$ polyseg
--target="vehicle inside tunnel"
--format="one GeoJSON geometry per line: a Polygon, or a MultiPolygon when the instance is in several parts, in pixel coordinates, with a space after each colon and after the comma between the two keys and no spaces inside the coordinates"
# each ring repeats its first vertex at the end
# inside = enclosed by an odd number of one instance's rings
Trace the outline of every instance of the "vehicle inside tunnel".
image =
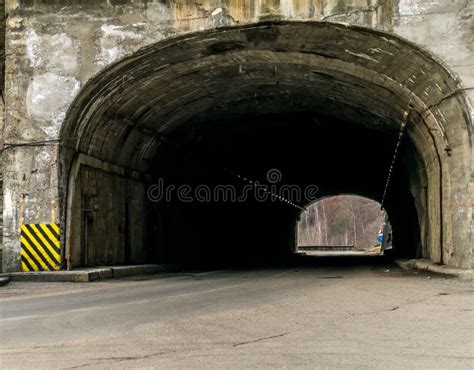
{"type": "Polygon", "coordinates": [[[335,25],[286,22],[208,31],[159,43],[117,63],[86,86],[71,109],[62,130],[61,175],[62,203],[67,267],[142,263],[185,264],[247,264],[287,260],[295,251],[297,242],[295,225],[303,208],[317,198],[340,194],[353,194],[381,201],[386,187],[384,206],[393,228],[393,256],[442,258],[445,235],[442,212],[450,198],[440,190],[442,182],[450,180],[447,165],[441,170],[442,159],[449,154],[440,135],[429,128],[428,118],[419,112],[419,102],[412,91],[407,91],[398,81],[410,76],[428,63],[426,54],[415,55],[412,49],[374,33],[335,25]],[[368,45],[377,50],[368,58],[357,53],[368,45]],[[264,200],[255,195],[255,187],[269,190],[264,200]],[[310,197],[303,191],[309,187],[317,190],[310,197]],[[294,192],[278,193],[285,186],[294,192]]]}

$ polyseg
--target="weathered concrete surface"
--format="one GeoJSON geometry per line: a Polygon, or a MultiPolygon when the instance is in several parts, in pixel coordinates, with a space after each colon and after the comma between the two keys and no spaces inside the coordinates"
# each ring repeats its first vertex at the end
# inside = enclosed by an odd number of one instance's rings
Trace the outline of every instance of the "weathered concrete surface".
{"type": "Polygon", "coordinates": [[[105,281],[94,284],[39,284],[14,282],[0,290],[0,354],[4,368],[55,368],[83,367],[89,369],[126,368],[263,368],[468,369],[474,366],[473,301],[472,283],[459,280],[372,266],[368,267],[311,268],[194,272],[158,275],[150,280],[134,281],[127,280],[105,281]]]}
{"type": "MultiPolygon", "coordinates": [[[[3,154],[5,180],[4,187],[4,270],[13,271],[19,270],[19,227],[26,222],[58,222],[65,228],[63,211],[66,207],[65,191],[61,184],[70,174],[61,172],[57,144],[49,141],[58,139],[62,124],[74,99],[89,80],[114,63],[142,48],[181,34],[212,29],[218,27],[249,24],[271,20],[286,20],[340,22],[386,32],[404,37],[430,52],[452,71],[455,78],[461,81],[462,91],[451,91],[439,101],[440,116],[452,110],[453,96],[465,95],[474,98],[474,70],[473,22],[474,5],[470,0],[450,1],[361,1],[272,0],[227,2],[221,1],[81,1],[7,0],[5,82],[6,126],[3,134],[5,142],[14,143],[48,141],[37,146],[11,148],[3,154]]],[[[470,178],[472,174],[472,137],[469,145],[452,128],[451,143],[454,159],[449,173],[445,167],[444,186],[452,192],[448,205],[443,205],[448,229],[444,236],[448,245],[444,257],[433,254],[432,259],[464,267],[472,266],[473,201],[474,187],[472,183],[446,181],[455,172],[459,178],[470,178]],[[460,253],[454,248],[462,248],[464,252],[460,253]]],[[[373,58],[370,54],[354,55],[355,59],[373,58]]],[[[438,237],[432,227],[433,239],[426,242],[436,244],[438,237]]],[[[435,223],[437,215],[424,215],[435,223]]],[[[472,122],[472,107],[471,112],[466,121],[472,122]]],[[[65,137],[64,141],[77,139],[65,137]]],[[[442,123],[443,117],[436,117],[442,123]]]]}
{"type": "Polygon", "coordinates": [[[0,277],[0,286],[4,286],[8,284],[10,282],[10,278],[8,277],[0,277]]]}
{"type": "MultiPolygon", "coordinates": [[[[1,0],[0,3],[0,88],[2,99],[0,99],[0,146],[3,145],[3,137],[5,117],[4,90],[4,86],[5,56],[5,4],[4,0],[1,0]]],[[[3,252],[3,165],[1,160],[0,163],[0,254],[4,253],[3,252]]],[[[2,267],[0,265],[0,272],[2,267]]]]}
{"type": "Polygon", "coordinates": [[[156,265],[152,265],[137,265],[123,266],[103,267],[78,269],[71,271],[53,271],[31,272],[21,272],[0,274],[0,278],[15,281],[40,282],[90,282],[107,279],[156,273],[161,272],[178,270],[178,266],[156,265]]]}
{"type": "Polygon", "coordinates": [[[397,265],[403,268],[408,270],[413,269],[423,270],[439,274],[451,275],[462,279],[469,280],[474,280],[474,269],[467,269],[457,268],[441,265],[436,264],[429,260],[425,259],[414,259],[412,260],[402,260],[396,261],[397,265]]]}

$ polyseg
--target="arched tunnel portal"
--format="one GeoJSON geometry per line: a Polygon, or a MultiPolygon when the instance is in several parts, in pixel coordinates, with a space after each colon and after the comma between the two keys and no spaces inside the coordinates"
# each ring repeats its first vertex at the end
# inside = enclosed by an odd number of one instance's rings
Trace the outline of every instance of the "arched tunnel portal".
{"type": "Polygon", "coordinates": [[[385,203],[394,229],[396,255],[403,257],[425,257],[437,262],[466,266],[470,264],[470,231],[468,218],[456,218],[455,207],[467,197],[471,168],[471,125],[465,96],[456,79],[432,56],[398,37],[360,28],[324,23],[277,22],[210,30],[166,40],[144,49],[110,67],[88,83],[73,103],[62,129],[61,172],[62,217],[68,266],[138,263],[148,262],[173,263],[239,262],[283,258],[295,247],[295,221],[303,207],[314,199],[292,199],[295,206],[283,201],[260,201],[251,196],[243,201],[182,201],[175,192],[170,200],[151,201],[149,189],[161,181],[164,187],[186,185],[193,189],[201,185],[210,188],[230,183],[240,195],[247,178],[267,185],[267,170],[277,169],[282,177],[277,185],[294,184],[303,189],[310,185],[318,186],[317,197],[343,193],[359,194],[380,201],[402,123],[408,113],[406,136],[401,145],[385,203]]]}

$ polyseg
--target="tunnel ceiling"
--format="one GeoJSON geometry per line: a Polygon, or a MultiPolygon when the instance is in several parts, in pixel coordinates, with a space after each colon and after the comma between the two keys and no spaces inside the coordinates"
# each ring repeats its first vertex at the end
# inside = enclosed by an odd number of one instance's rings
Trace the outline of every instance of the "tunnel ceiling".
{"type": "Polygon", "coordinates": [[[187,123],[225,120],[227,117],[252,114],[275,114],[297,112],[312,112],[363,125],[370,128],[393,131],[398,128],[409,102],[421,113],[458,89],[456,82],[443,67],[421,50],[397,38],[364,29],[325,23],[293,23],[272,23],[220,29],[191,34],[158,43],[114,65],[91,81],[73,104],[62,132],[62,137],[67,139],[66,144],[83,153],[134,169],[147,170],[147,164],[155,155],[162,136],[171,134],[177,128],[187,123]]]}
{"type": "MultiPolygon", "coordinates": [[[[279,184],[296,184],[301,187],[316,185],[318,189],[318,196],[351,192],[380,200],[386,176],[398,135],[390,131],[377,130],[346,121],[337,120],[333,117],[309,112],[292,112],[290,113],[244,114],[220,120],[207,117],[205,122],[198,118],[178,127],[169,135],[168,140],[159,146],[155,157],[152,162],[153,169],[151,173],[154,178],[164,178],[166,182],[178,184],[197,184],[247,183],[228,173],[236,173],[261,183],[267,183],[267,170],[276,169],[282,175],[279,184]]],[[[296,202],[302,206],[312,200],[301,199],[296,202]]]]}

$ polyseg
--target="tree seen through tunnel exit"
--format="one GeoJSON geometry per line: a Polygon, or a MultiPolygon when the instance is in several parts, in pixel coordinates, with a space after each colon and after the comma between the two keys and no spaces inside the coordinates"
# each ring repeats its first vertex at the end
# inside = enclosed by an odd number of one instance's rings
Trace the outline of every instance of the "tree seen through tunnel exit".
{"type": "Polygon", "coordinates": [[[384,217],[384,213],[380,209],[380,204],[370,199],[358,196],[348,195],[342,195],[325,198],[312,204],[301,214],[301,218],[298,224],[298,246],[351,246],[357,249],[367,250],[381,243],[377,239],[378,231],[383,227],[384,217]]]}

